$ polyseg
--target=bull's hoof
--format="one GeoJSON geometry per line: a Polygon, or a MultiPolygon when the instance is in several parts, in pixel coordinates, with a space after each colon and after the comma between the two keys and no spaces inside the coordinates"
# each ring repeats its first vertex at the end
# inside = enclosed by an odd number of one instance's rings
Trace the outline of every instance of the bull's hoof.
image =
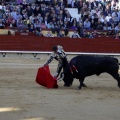
{"type": "Polygon", "coordinates": [[[119,89],[120,88],[120,84],[118,84],[119,89]]]}
{"type": "Polygon", "coordinates": [[[64,87],[71,87],[69,86],[65,84],[64,83],[64,87]]]}
{"type": "Polygon", "coordinates": [[[77,86],[77,90],[81,90],[81,89],[80,85],[78,88],[77,86]]]}
{"type": "Polygon", "coordinates": [[[66,83],[65,85],[64,83],[64,87],[67,87],[66,83]]]}
{"type": "Polygon", "coordinates": [[[82,86],[84,87],[88,87],[84,84],[82,86]]]}

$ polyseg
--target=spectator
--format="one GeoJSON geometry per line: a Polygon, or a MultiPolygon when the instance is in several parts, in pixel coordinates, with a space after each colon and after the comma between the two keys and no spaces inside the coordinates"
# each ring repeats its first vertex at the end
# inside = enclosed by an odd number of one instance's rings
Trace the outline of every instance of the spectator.
{"type": "Polygon", "coordinates": [[[120,20],[120,10],[119,8],[118,14],[119,22],[120,20]]]}
{"type": "Polygon", "coordinates": [[[26,10],[28,17],[32,16],[33,11],[32,10],[30,6],[27,6],[26,10]]]}
{"type": "Polygon", "coordinates": [[[88,38],[89,35],[88,34],[85,30],[83,33],[83,37],[82,35],[83,38],[88,38]]]}
{"type": "Polygon", "coordinates": [[[57,32],[57,35],[59,33],[60,29],[61,28],[57,25],[54,25],[54,28],[51,29],[53,33],[57,32]]]}
{"type": "Polygon", "coordinates": [[[111,24],[115,24],[115,23],[113,15],[109,20],[108,24],[109,23],[111,24]]]}
{"type": "Polygon", "coordinates": [[[120,30],[120,22],[115,28],[115,32],[118,33],[120,30]]]}
{"type": "Polygon", "coordinates": [[[94,23],[97,24],[98,20],[98,16],[95,12],[92,17],[92,20],[94,20],[94,23]]]}
{"type": "Polygon", "coordinates": [[[20,18],[17,23],[17,26],[21,33],[22,32],[27,28],[27,27],[23,20],[20,18]]]}
{"type": "Polygon", "coordinates": [[[37,29],[41,30],[40,25],[40,23],[37,18],[34,23],[34,28],[37,29]]]}
{"type": "Polygon", "coordinates": [[[115,29],[115,25],[113,24],[111,24],[111,30],[114,31],[115,29]]]}
{"type": "Polygon", "coordinates": [[[73,30],[77,29],[78,28],[76,23],[75,22],[71,28],[73,30]]]}
{"type": "Polygon", "coordinates": [[[5,25],[3,23],[1,19],[0,20],[0,29],[4,29],[5,25]]]}
{"type": "Polygon", "coordinates": [[[29,32],[33,32],[34,34],[35,30],[34,25],[32,24],[30,24],[29,31],[29,32]]]}
{"type": "Polygon", "coordinates": [[[0,9],[0,19],[2,19],[3,14],[0,9]]]}
{"type": "Polygon", "coordinates": [[[47,27],[48,23],[48,18],[46,17],[45,16],[44,21],[44,22],[47,27]]]}
{"type": "Polygon", "coordinates": [[[114,38],[115,39],[120,39],[120,37],[118,33],[117,33],[114,38]]]}
{"type": "Polygon", "coordinates": [[[43,21],[40,25],[41,30],[42,29],[46,28],[46,26],[44,22],[43,21]]]}
{"type": "Polygon", "coordinates": [[[60,19],[63,20],[63,11],[61,9],[60,11],[57,18],[58,18],[59,21],[60,19]]]}
{"type": "Polygon", "coordinates": [[[83,21],[80,16],[77,22],[78,25],[83,23],[83,21]]]}
{"type": "Polygon", "coordinates": [[[108,23],[111,18],[112,18],[111,14],[107,14],[109,15],[105,17],[107,18],[105,18],[108,23]]]}
{"type": "Polygon", "coordinates": [[[76,5],[78,9],[78,14],[79,14],[83,6],[83,1],[82,0],[78,0],[77,5],[76,5]]]}
{"type": "Polygon", "coordinates": [[[80,36],[77,32],[77,30],[73,31],[75,32],[69,37],[72,38],[82,38],[80,36]]]}
{"type": "Polygon", "coordinates": [[[40,7],[38,5],[33,11],[34,15],[37,16],[38,16],[39,13],[40,15],[41,10],[40,12],[40,7]]]}
{"type": "Polygon", "coordinates": [[[119,22],[119,18],[117,13],[114,17],[114,21],[117,25],[119,22]]]}
{"type": "Polygon", "coordinates": [[[36,36],[40,36],[43,37],[43,35],[41,31],[39,30],[41,29],[35,29],[35,32],[36,36]]]}
{"type": "Polygon", "coordinates": [[[109,25],[108,27],[108,24],[105,24],[104,28],[103,26],[103,30],[111,30],[111,26],[109,25]]]}
{"type": "Polygon", "coordinates": [[[32,3],[31,6],[31,8],[34,14],[34,10],[36,9],[35,3],[32,3]]]}
{"type": "Polygon", "coordinates": [[[7,17],[4,13],[2,17],[2,21],[4,24],[7,19],[7,17]]]}
{"type": "Polygon", "coordinates": [[[39,5],[42,4],[43,4],[43,0],[36,0],[35,4],[39,5]]]}
{"type": "Polygon", "coordinates": [[[26,23],[28,27],[30,23],[30,21],[28,17],[27,15],[24,20],[23,19],[24,23],[26,23]]]}
{"type": "Polygon", "coordinates": [[[88,30],[92,29],[90,28],[91,24],[90,21],[87,19],[84,21],[84,29],[88,30]]]}
{"type": "Polygon", "coordinates": [[[5,27],[10,27],[10,24],[8,20],[7,19],[4,23],[5,27]]]}
{"type": "Polygon", "coordinates": [[[78,34],[82,37],[83,36],[84,28],[82,23],[79,23],[77,31],[78,31],[78,34]]]}
{"type": "Polygon", "coordinates": [[[96,30],[103,30],[103,25],[101,21],[99,19],[96,25],[96,30]]]}
{"type": "Polygon", "coordinates": [[[17,4],[21,4],[23,1],[24,0],[17,0],[17,4]]]}
{"type": "Polygon", "coordinates": [[[48,5],[49,5],[53,2],[50,0],[45,0],[45,4],[48,5]]]}
{"type": "Polygon", "coordinates": [[[43,20],[43,18],[40,13],[39,13],[37,17],[37,19],[38,19],[41,24],[43,20]]]}
{"type": "Polygon", "coordinates": [[[52,21],[47,24],[47,28],[51,29],[54,28],[54,25],[52,21]]]}
{"type": "Polygon", "coordinates": [[[2,2],[0,6],[0,10],[4,9],[5,11],[6,9],[6,7],[4,3],[2,2]]]}
{"type": "Polygon", "coordinates": [[[102,12],[99,18],[100,22],[103,23],[104,23],[105,19],[105,17],[102,12]]]}
{"type": "Polygon", "coordinates": [[[60,30],[58,34],[57,33],[57,37],[64,37],[64,35],[61,30],[60,30]]]}
{"type": "Polygon", "coordinates": [[[117,9],[114,9],[112,13],[112,15],[113,17],[118,16],[118,12],[117,9]]]}
{"type": "Polygon", "coordinates": [[[11,12],[11,16],[15,19],[16,15],[16,8],[13,8],[15,9],[11,12]]]}
{"type": "Polygon", "coordinates": [[[63,0],[59,0],[58,2],[58,6],[61,7],[65,6],[65,2],[64,4],[63,0]]]}
{"type": "Polygon", "coordinates": [[[69,8],[73,7],[71,5],[72,0],[67,0],[67,4],[68,8],[69,8]]]}
{"type": "Polygon", "coordinates": [[[29,19],[30,19],[31,22],[34,23],[35,18],[34,14],[32,14],[29,19]]]}
{"type": "Polygon", "coordinates": [[[73,18],[71,24],[73,27],[74,23],[77,27],[77,19],[75,18],[73,18]]]}
{"type": "Polygon", "coordinates": [[[115,28],[116,33],[120,31],[118,25],[120,21],[120,11],[118,7],[119,7],[120,1],[116,1],[112,0],[111,1],[103,0],[89,0],[91,1],[85,0],[80,0],[76,1],[72,0],[46,0],[44,1],[40,0],[36,0],[36,3],[40,4],[38,5],[37,5],[33,3],[30,4],[31,0],[17,0],[17,1],[19,5],[9,5],[11,4],[5,5],[3,2],[0,6],[0,18],[5,26],[14,26],[18,26],[19,20],[20,19],[22,19],[23,25],[26,29],[29,25],[29,29],[32,23],[35,27],[38,22],[35,21],[38,20],[39,22],[39,26],[41,26],[45,28],[51,29],[51,25],[52,27],[52,32],[56,32],[57,30],[58,34],[61,27],[65,32],[65,37],[68,33],[69,29],[78,29],[78,33],[80,34],[80,37],[83,33],[84,29],[89,30],[104,30],[102,29],[110,31],[108,30],[114,31],[115,28]],[[78,12],[80,16],[80,17],[77,22],[76,18],[72,18],[72,17],[67,9],[64,9],[67,7],[66,4],[69,4],[68,8],[69,7],[73,7],[78,8],[78,12]],[[49,24],[52,22],[52,25],[49,24]],[[68,3],[65,1],[69,1],[68,3]]]}
{"type": "Polygon", "coordinates": [[[16,11],[13,17],[16,21],[20,19],[21,17],[22,19],[22,17],[19,12],[20,11],[16,11]]]}
{"type": "Polygon", "coordinates": [[[98,33],[95,29],[93,33],[92,33],[94,37],[94,38],[98,37],[99,34],[98,33]]]}
{"type": "Polygon", "coordinates": [[[46,37],[54,37],[51,33],[49,30],[45,36],[46,37]]]}
{"type": "Polygon", "coordinates": [[[26,0],[23,0],[21,4],[22,4],[24,9],[26,9],[26,8],[29,4],[29,2],[28,4],[26,0]]]}
{"type": "Polygon", "coordinates": [[[72,18],[70,14],[66,14],[68,15],[64,18],[64,21],[68,21],[71,22],[72,18]]]}
{"type": "Polygon", "coordinates": [[[90,29],[96,29],[96,26],[94,20],[92,20],[91,23],[90,27],[92,28],[90,29]]]}
{"type": "Polygon", "coordinates": [[[94,38],[93,34],[91,33],[87,34],[89,35],[88,38],[94,38]]]}
{"type": "Polygon", "coordinates": [[[4,7],[2,7],[1,12],[4,14],[6,10],[4,7]]]}
{"type": "Polygon", "coordinates": [[[104,12],[103,10],[103,15],[106,16],[108,16],[109,13],[107,7],[104,12]]]}
{"type": "Polygon", "coordinates": [[[61,18],[58,22],[57,20],[57,25],[60,25],[60,28],[63,28],[64,24],[64,23],[61,18]]]}
{"type": "Polygon", "coordinates": [[[13,27],[11,28],[16,27],[17,27],[16,21],[14,20],[13,19],[10,25],[10,27],[13,27]]]}

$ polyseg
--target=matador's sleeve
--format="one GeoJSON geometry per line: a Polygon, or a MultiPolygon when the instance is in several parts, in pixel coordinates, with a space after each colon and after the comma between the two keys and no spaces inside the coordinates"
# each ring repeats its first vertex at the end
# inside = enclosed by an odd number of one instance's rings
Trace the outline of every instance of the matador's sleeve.
{"type": "Polygon", "coordinates": [[[54,55],[52,53],[50,57],[48,60],[44,65],[49,65],[47,64],[51,63],[54,58],[54,55]]]}

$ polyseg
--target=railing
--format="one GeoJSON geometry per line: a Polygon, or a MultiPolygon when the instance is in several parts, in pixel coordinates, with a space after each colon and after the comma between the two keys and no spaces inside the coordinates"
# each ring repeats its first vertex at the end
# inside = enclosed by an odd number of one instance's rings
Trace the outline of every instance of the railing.
{"type": "MultiPolygon", "coordinates": [[[[39,51],[41,52],[35,51],[2,51],[4,50],[0,51],[0,53],[4,54],[9,53],[17,54],[15,53],[20,54],[47,54],[49,55],[53,52],[49,51],[45,51],[47,52],[43,51],[39,51]]],[[[97,55],[110,56],[120,56],[120,53],[93,53],[79,52],[66,52],[67,55],[97,55]]]]}

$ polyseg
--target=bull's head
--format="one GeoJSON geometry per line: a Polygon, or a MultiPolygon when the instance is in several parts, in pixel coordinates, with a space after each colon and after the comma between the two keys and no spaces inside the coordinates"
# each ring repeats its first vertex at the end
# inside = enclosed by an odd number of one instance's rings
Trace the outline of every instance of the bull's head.
{"type": "Polygon", "coordinates": [[[72,85],[73,81],[73,75],[72,74],[68,74],[64,72],[62,73],[61,74],[60,80],[61,78],[64,82],[64,86],[70,87],[72,85]]]}

